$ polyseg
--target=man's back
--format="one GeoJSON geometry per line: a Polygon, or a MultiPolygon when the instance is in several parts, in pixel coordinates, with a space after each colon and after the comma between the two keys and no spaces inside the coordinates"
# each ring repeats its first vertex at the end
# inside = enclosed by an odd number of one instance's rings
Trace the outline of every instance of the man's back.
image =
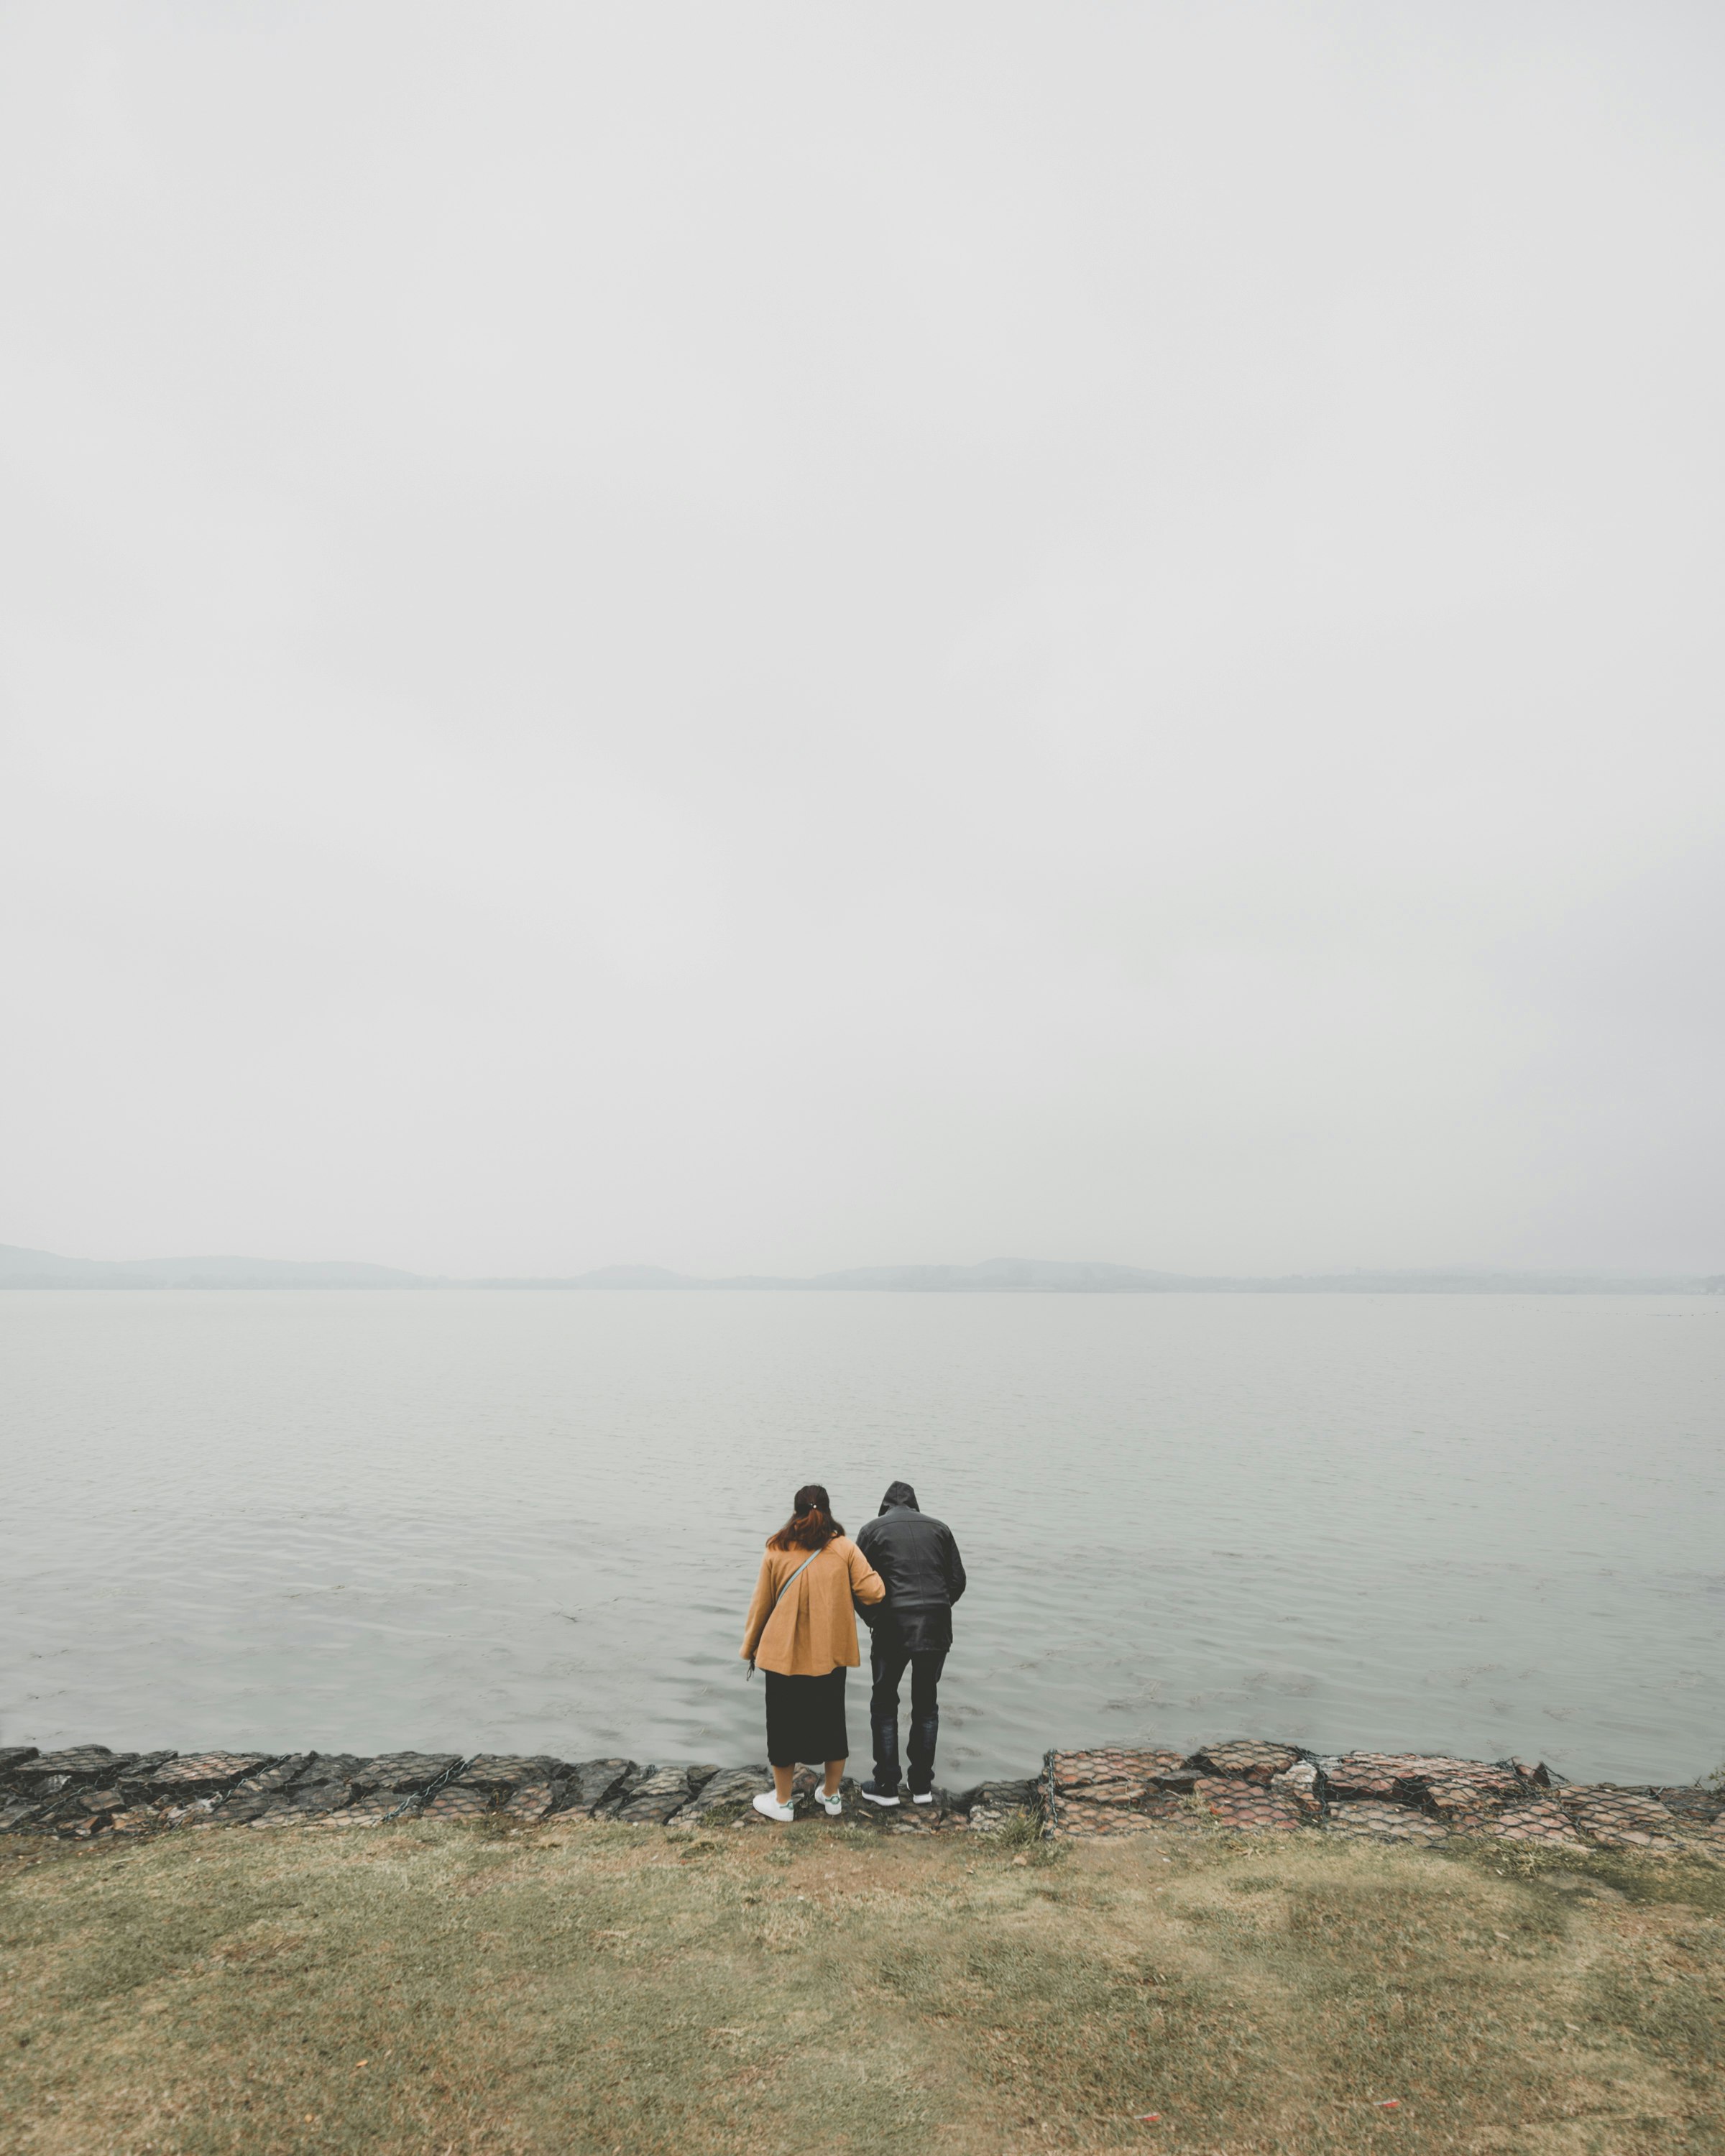
{"type": "Polygon", "coordinates": [[[954,1537],[945,1523],[920,1512],[911,1486],[896,1481],[888,1488],[878,1516],[859,1530],[855,1542],[886,1586],[886,1597],[877,1613],[865,1612],[864,1615],[896,1633],[911,1649],[950,1645],[950,1609],[965,1591],[966,1576],[954,1537]]]}

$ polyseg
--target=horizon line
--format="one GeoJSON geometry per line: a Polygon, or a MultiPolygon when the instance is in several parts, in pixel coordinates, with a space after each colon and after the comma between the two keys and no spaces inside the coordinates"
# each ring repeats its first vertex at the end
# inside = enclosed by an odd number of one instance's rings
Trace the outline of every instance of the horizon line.
{"type": "Polygon", "coordinates": [[[432,1274],[358,1261],[264,1259],[230,1255],[137,1260],[70,1258],[35,1249],[0,1245],[0,1288],[102,1287],[123,1288],[357,1288],[685,1291],[738,1291],[1131,1293],[1160,1292],[1725,1292],[1725,1273],[1456,1265],[1249,1273],[1183,1272],[1102,1260],[998,1258],[971,1264],[907,1263],[843,1267],[807,1275],[763,1274],[698,1275],[653,1265],[611,1265],[570,1274],[432,1274]]]}

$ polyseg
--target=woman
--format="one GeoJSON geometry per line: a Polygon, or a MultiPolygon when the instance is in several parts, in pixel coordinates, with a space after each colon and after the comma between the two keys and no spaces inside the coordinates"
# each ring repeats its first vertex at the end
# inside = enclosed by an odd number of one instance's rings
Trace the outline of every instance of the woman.
{"type": "Polygon", "coordinates": [[[798,1763],[821,1763],[825,1773],[817,1799],[831,1818],[843,1814],[839,1787],[848,1750],[845,1699],[845,1670],[860,1663],[854,1604],[881,1602],[886,1586],[831,1514],[828,1492],[819,1485],[809,1485],[796,1491],[791,1519],[768,1541],[740,1654],[765,1671],[768,1747],[775,1788],[752,1799],[755,1810],[781,1823],[793,1820],[792,1782],[798,1763]]]}

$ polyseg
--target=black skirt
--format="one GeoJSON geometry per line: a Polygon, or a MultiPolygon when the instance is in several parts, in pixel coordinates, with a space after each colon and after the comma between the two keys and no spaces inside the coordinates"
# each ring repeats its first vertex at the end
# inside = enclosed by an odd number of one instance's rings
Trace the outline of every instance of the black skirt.
{"type": "Polygon", "coordinates": [[[773,1766],[819,1765],[849,1756],[845,1690],[846,1668],[841,1665],[823,1676],[784,1675],[765,1671],[768,1758],[773,1766]]]}

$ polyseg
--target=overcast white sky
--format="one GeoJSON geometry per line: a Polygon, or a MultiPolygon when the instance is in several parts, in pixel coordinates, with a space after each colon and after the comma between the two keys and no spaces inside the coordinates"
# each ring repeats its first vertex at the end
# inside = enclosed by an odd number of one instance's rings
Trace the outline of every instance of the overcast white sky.
{"type": "Polygon", "coordinates": [[[0,803],[2,1240],[96,1256],[216,1252],[367,1259],[455,1272],[651,1261],[705,1270],[1037,1255],[1231,1270],[1438,1263],[1725,1267],[1725,729],[1721,713],[1725,11],[1709,4],[8,4],[0,9],[0,803]]]}

